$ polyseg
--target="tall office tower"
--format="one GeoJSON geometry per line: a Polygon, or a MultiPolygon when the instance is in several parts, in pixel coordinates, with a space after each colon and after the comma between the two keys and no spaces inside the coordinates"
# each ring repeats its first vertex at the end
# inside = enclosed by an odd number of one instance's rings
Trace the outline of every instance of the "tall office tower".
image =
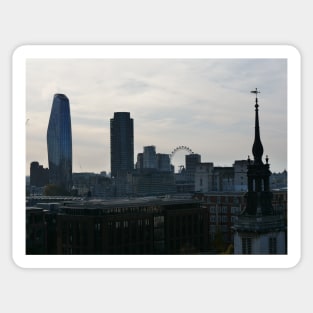
{"type": "Polygon", "coordinates": [[[144,147],[143,158],[143,167],[146,169],[155,169],[157,168],[157,164],[156,151],[155,146],[146,146],[144,147]]]}
{"type": "Polygon", "coordinates": [[[195,175],[196,167],[200,162],[201,164],[201,155],[192,153],[193,154],[185,155],[186,175],[188,179],[188,180],[193,181],[195,180],[195,175]]]}
{"type": "Polygon", "coordinates": [[[49,122],[48,126],[47,135],[48,160],[49,164],[49,180],[50,184],[55,184],[69,191],[72,186],[72,143],[71,122],[69,100],[64,94],[55,94],[53,100],[49,122]]]}
{"type": "Polygon", "coordinates": [[[117,178],[121,178],[126,177],[129,172],[133,171],[134,167],[134,139],[133,124],[133,120],[130,116],[130,112],[115,112],[113,117],[110,121],[110,134],[111,156],[111,177],[117,178]]]}
{"type": "Polygon", "coordinates": [[[257,93],[260,93],[256,90],[252,92],[256,94],[255,115],[255,136],[252,151],[254,157],[253,161],[248,158],[248,169],[247,173],[248,187],[248,191],[245,196],[246,202],[245,208],[238,217],[238,219],[234,226],[234,254],[286,254],[286,230],[285,219],[281,214],[274,211],[272,204],[272,199],[273,195],[270,189],[270,177],[271,173],[269,169],[268,158],[266,155],[266,163],[264,164],[262,159],[263,151],[263,146],[261,142],[260,136],[257,93]]]}

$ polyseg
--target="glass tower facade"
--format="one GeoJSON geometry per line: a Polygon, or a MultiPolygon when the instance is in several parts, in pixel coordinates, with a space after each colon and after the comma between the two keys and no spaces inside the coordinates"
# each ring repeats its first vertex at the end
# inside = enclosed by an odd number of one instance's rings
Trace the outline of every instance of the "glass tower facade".
{"type": "Polygon", "coordinates": [[[110,134],[111,156],[111,176],[116,178],[121,177],[125,177],[127,173],[132,171],[134,167],[134,143],[133,124],[133,120],[130,116],[130,112],[115,112],[113,119],[110,119],[110,134]]]}
{"type": "Polygon", "coordinates": [[[48,160],[49,166],[49,183],[57,185],[69,191],[72,186],[72,142],[71,123],[69,99],[63,94],[55,94],[53,100],[49,122],[48,126],[47,135],[48,160]]]}

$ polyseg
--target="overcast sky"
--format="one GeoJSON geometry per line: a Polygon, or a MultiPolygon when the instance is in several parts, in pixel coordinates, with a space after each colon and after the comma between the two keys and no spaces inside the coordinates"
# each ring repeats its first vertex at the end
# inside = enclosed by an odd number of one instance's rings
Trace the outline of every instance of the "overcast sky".
{"type": "MultiPolygon", "coordinates": [[[[48,168],[46,134],[54,93],[63,93],[70,99],[73,151],[73,172],[91,172],[110,171],[110,120],[115,112],[128,111],[134,120],[134,142],[135,160],[138,153],[143,151],[144,146],[155,145],[157,153],[170,153],[178,146],[185,145],[195,153],[201,154],[201,162],[213,162],[215,166],[231,166],[235,160],[247,159],[248,155],[252,156],[252,147],[254,136],[255,96],[249,92],[257,88],[261,91],[259,95],[261,140],[264,148],[264,158],[268,154],[272,172],[280,172],[287,168],[287,61],[283,59],[98,59],[28,59],[27,63],[26,80],[26,137],[26,172],[28,176],[31,161],[36,161],[48,168]]],[[[181,151],[174,156],[173,161],[175,166],[183,164],[185,152],[181,151]]]]}

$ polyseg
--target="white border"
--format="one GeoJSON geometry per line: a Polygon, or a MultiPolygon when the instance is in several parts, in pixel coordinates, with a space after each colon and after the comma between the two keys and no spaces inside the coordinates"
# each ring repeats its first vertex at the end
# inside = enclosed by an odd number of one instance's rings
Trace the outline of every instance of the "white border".
{"type": "Polygon", "coordinates": [[[61,45],[28,45],[17,48],[13,55],[13,76],[12,140],[12,162],[13,166],[12,173],[12,256],[15,264],[23,268],[290,268],[297,265],[301,257],[301,158],[300,154],[301,148],[301,57],[297,49],[291,46],[283,45],[61,45]],[[59,256],[44,255],[44,256],[25,255],[25,153],[26,79],[26,62],[27,58],[122,58],[175,58],[286,58],[288,62],[288,185],[288,255],[271,255],[257,256],[235,255],[149,256],[69,256],[65,255],[59,256]]]}

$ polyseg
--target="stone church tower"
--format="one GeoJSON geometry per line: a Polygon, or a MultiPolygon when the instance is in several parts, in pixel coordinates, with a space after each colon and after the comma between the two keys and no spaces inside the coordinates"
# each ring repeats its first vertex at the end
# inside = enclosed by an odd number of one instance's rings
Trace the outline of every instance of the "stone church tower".
{"type": "Polygon", "coordinates": [[[237,221],[234,225],[234,254],[286,254],[286,227],[284,219],[281,215],[276,214],[273,209],[272,202],[272,194],[270,190],[270,177],[271,173],[269,169],[268,158],[266,155],[265,165],[262,160],[263,152],[263,148],[260,137],[259,118],[258,92],[257,88],[254,92],[256,96],[255,103],[255,136],[252,150],[254,161],[248,157],[248,169],[247,173],[248,185],[248,191],[245,196],[246,204],[244,209],[239,216],[237,221]]]}

